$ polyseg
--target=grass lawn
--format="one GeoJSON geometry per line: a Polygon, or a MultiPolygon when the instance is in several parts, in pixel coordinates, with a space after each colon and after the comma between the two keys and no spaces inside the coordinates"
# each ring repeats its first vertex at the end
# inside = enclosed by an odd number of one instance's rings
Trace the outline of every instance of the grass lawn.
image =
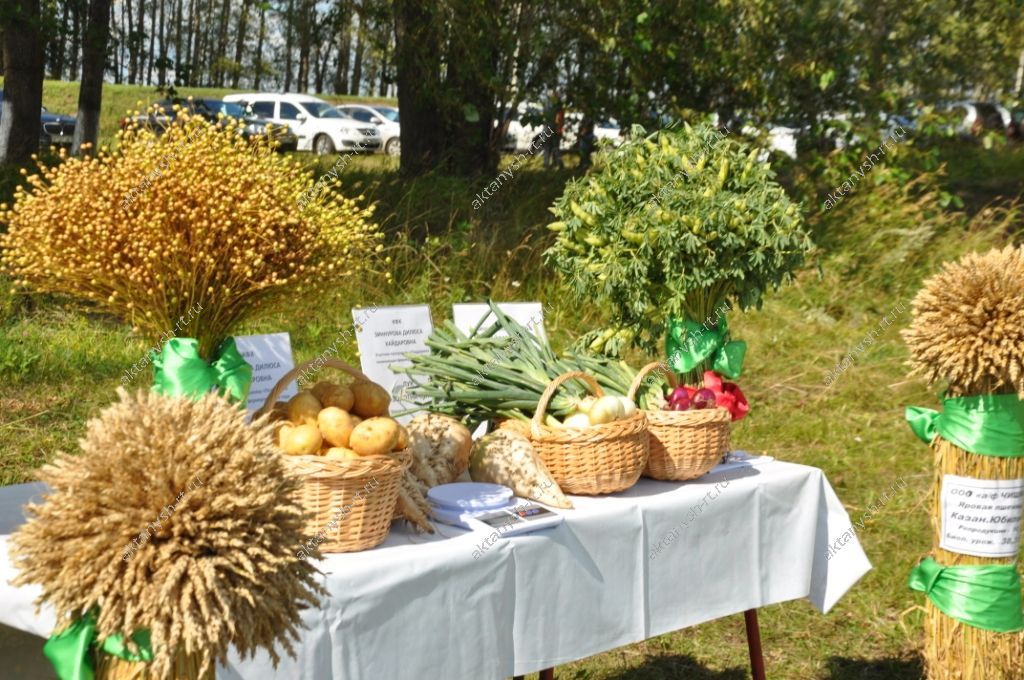
{"type": "MultiPolygon", "coordinates": [[[[985,223],[961,220],[925,235],[909,254],[894,248],[900,232],[859,218],[873,189],[866,187],[828,216],[810,215],[823,249],[791,285],[768,297],[763,309],[730,316],[732,333],[750,343],[742,384],[754,408],[750,416],[733,430],[734,446],[824,469],[854,521],[899,479],[907,485],[866,523],[859,537],[875,568],[825,617],[803,600],[765,608],[760,614],[769,677],[789,680],[920,679],[921,599],[905,586],[909,570],[930,548],[928,509],[931,463],[928,453],[903,422],[903,408],[909,404],[936,406],[936,395],[919,381],[907,378],[906,351],[898,333],[910,320],[909,302],[922,279],[944,259],[1019,237],[985,223]],[[828,388],[825,375],[894,309],[897,318],[828,388]],[[864,256],[865,242],[881,255],[864,256]]],[[[559,347],[601,322],[606,311],[592,303],[569,300],[540,257],[548,239],[546,210],[570,174],[544,171],[529,163],[479,210],[472,210],[472,196],[485,184],[434,176],[408,182],[398,177],[389,158],[360,158],[345,169],[343,191],[378,202],[377,217],[389,233],[394,284],[373,273],[345,285],[351,305],[428,302],[436,321],[449,317],[452,302],[483,299],[543,301],[548,332],[559,347]]],[[[50,297],[11,298],[6,284],[0,294],[0,485],[24,482],[59,450],[72,450],[88,419],[113,400],[122,373],[148,349],[125,325],[50,297]]],[[[742,617],[736,616],[632,645],[559,668],[559,678],[654,680],[658,679],[735,680],[749,677],[742,617]]],[[[244,329],[249,332],[288,330],[292,335],[296,362],[319,355],[351,321],[348,305],[334,308],[298,300],[292,313],[244,329]]],[[[121,107],[136,95],[108,96],[108,106],[121,107]]],[[[356,362],[354,342],[342,350],[342,359],[356,362]]],[[[331,160],[310,161],[312,173],[328,168],[331,160]]],[[[53,83],[47,86],[48,103],[60,101],[53,83]]],[[[629,361],[639,367],[645,357],[633,355],[629,361]]]]}

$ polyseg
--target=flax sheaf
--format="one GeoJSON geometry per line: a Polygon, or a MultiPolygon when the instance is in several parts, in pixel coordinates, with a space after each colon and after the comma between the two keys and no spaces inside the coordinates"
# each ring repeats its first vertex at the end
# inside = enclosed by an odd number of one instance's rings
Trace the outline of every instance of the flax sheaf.
{"type": "Polygon", "coordinates": [[[14,561],[20,572],[15,584],[41,584],[41,600],[52,604],[59,616],[58,629],[96,605],[99,638],[150,629],[154,657],[147,677],[170,678],[182,653],[199,658],[199,676],[212,672],[214,662],[226,662],[226,651],[233,645],[244,657],[266,648],[276,666],[280,659],[275,645],[292,655],[301,625],[300,610],[316,604],[321,591],[309,562],[292,558],[292,547],[302,538],[303,512],[292,498],[298,482],[286,475],[265,420],[247,426],[244,412],[212,393],[198,401],[118,390],[120,400],[89,422],[86,436],[80,442],[81,456],[62,455],[40,470],[39,478],[53,489],[42,503],[28,506],[29,521],[12,537],[14,561]],[[184,493],[174,511],[129,560],[122,559],[123,548],[197,477],[205,483],[184,493]]]}

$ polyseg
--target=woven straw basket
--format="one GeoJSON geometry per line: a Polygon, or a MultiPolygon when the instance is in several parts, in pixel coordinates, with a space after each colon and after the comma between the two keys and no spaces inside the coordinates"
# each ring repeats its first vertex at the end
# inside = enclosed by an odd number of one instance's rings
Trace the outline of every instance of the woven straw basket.
{"type": "MultiPolygon", "coordinates": [[[[729,427],[732,417],[727,409],[718,407],[711,409],[679,411],[644,410],[649,424],[650,454],[644,475],[653,479],[679,481],[697,478],[711,470],[722,458],[729,448],[729,427]]],[[[662,362],[652,362],[641,369],[634,379],[627,396],[635,400],[637,392],[644,378],[655,369],[662,366],[662,362]]],[[[674,388],[678,384],[672,371],[663,371],[670,386],[674,388]]]]}
{"type": "MultiPolygon", "coordinates": [[[[309,516],[306,527],[307,539],[326,553],[355,552],[371,548],[379,544],[387,537],[398,499],[402,474],[411,462],[411,451],[405,450],[387,455],[365,456],[348,460],[326,459],[318,455],[282,456],[285,467],[302,479],[298,500],[309,516]]],[[[256,417],[268,413],[288,384],[314,362],[299,364],[281,378],[271,391],[256,417]]],[[[342,361],[327,358],[324,365],[346,372],[358,380],[371,382],[367,376],[342,361]]]]}
{"type": "Polygon", "coordinates": [[[640,477],[648,458],[647,422],[644,414],[638,412],[630,418],[584,428],[550,428],[542,425],[547,407],[557,388],[569,379],[580,379],[588,385],[596,396],[603,396],[603,392],[594,378],[582,372],[570,372],[557,377],[547,387],[540,399],[535,415],[529,425],[518,421],[504,421],[502,427],[520,432],[528,437],[554,479],[565,493],[584,495],[599,495],[622,491],[634,485],[640,477]]]}

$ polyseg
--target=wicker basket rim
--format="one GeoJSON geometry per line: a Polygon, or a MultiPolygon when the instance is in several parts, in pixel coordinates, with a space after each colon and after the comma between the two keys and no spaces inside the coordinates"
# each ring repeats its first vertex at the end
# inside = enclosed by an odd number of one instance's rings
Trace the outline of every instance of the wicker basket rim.
{"type": "Polygon", "coordinates": [[[294,472],[312,478],[320,479],[335,478],[358,478],[377,473],[381,474],[390,472],[403,471],[408,468],[412,461],[412,452],[410,447],[402,450],[380,455],[343,459],[328,459],[318,455],[283,456],[286,465],[294,472]]]}

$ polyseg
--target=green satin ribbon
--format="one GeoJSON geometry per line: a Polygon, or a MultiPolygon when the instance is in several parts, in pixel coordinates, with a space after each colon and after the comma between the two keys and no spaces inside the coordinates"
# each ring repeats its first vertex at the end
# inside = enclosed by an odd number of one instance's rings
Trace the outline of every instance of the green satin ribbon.
{"type": "Polygon", "coordinates": [[[252,379],[252,368],[237,350],[234,339],[229,337],[217,348],[213,362],[206,362],[198,353],[198,341],[193,338],[173,338],[165,342],[161,352],[151,354],[155,372],[153,391],[169,396],[183,396],[199,398],[216,387],[223,394],[227,394],[232,401],[245,402],[252,379]]]}
{"type": "MultiPolygon", "coordinates": [[[[81,618],[76,620],[62,631],[51,636],[44,645],[43,651],[53,666],[57,675],[60,680],[93,680],[95,673],[93,662],[94,650],[97,646],[96,624],[96,612],[91,610],[81,618]]],[[[150,662],[153,657],[149,630],[141,630],[134,633],[131,638],[139,652],[136,653],[130,650],[122,635],[108,636],[99,647],[103,652],[131,662],[150,662]]]]}
{"type": "Polygon", "coordinates": [[[711,329],[700,323],[687,319],[669,318],[666,342],[666,349],[669,367],[677,374],[688,374],[710,358],[712,370],[731,379],[735,379],[740,376],[747,347],[745,341],[730,341],[726,320],[723,314],[720,318],[717,328],[711,329]]]}
{"type": "Polygon", "coordinates": [[[1011,564],[943,566],[930,557],[922,561],[912,570],[909,580],[910,588],[924,592],[937,608],[952,618],[976,628],[1001,633],[1009,633],[1024,630],[1024,614],[1022,610],[1021,581],[1015,565],[1011,564]]]}
{"type": "Polygon", "coordinates": [[[938,435],[960,448],[973,453],[1002,457],[1024,457],[1024,403],[1014,394],[993,394],[943,399],[943,412],[921,407],[907,407],[905,415],[909,425],[916,435],[928,444],[938,435]]]}

